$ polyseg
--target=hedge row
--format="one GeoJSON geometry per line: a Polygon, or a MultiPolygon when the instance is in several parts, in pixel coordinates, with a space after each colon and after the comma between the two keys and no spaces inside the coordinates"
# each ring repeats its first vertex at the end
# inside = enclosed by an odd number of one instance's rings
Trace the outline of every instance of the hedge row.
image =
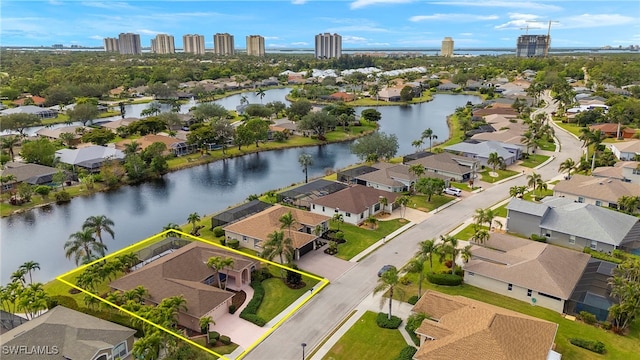
{"type": "Polygon", "coordinates": [[[600,354],[604,354],[606,351],[605,344],[599,341],[588,340],[584,339],[576,338],[569,339],[570,343],[577,346],[591,351],[600,354]]]}
{"type": "Polygon", "coordinates": [[[254,295],[245,308],[240,314],[239,317],[243,319],[262,327],[266,324],[266,321],[257,315],[258,308],[259,308],[263,300],[265,293],[265,291],[261,281],[254,280],[249,284],[254,290],[254,295]]]}
{"type": "Polygon", "coordinates": [[[453,274],[448,274],[428,273],[427,276],[428,281],[433,284],[451,286],[456,286],[461,285],[463,281],[463,277],[453,274]]]}
{"type": "Polygon", "coordinates": [[[402,323],[402,319],[396,316],[391,315],[391,319],[389,319],[388,314],[380,312],[377,316],[376,321],[377,325],[382,328],[391,329],[397,329],[400,325],[402,323]]]}
{"type": "Polygon", "coordinates": [[[400,352],[396,360],[412,360],[417,350],[415,347],[411,346],[405,346],[400,352]]]}
{"type": "Polygon", "coordinates": [[[606,261],[612,262],[618,264],[622,264],[623,260],[617,257],[612,256],[605,253],[604,253],[590,249],[589,247],[585,247],[583,250],[584,253],[590,254],[593,258],[606,261]]]}

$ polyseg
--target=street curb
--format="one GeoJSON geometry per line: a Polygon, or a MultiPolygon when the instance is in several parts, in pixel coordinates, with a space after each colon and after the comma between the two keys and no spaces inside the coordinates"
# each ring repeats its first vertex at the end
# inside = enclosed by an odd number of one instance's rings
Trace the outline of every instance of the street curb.
{"type": "Polygon", "coordinates": [[[416,225],[417,224],[413,222],[409,222],[409,223],[396,230],[382,239],[374,243],[350,259],[349,262],[353,262],[356,263],[386,243],[386,242],[391,240],[405,231],[416,225]]]}
{"type": "Polygon", "coordinates": [[[556,159],[556,156],[551,155],[545,162],[544,162],[533,168],[534,169],[536,170],[541,168],[545,166],[549,163],[556,159]]]}

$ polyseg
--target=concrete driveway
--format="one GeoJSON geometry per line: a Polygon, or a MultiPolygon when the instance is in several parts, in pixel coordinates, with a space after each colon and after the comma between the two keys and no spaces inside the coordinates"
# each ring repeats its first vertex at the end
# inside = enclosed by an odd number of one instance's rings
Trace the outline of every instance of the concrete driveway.
{"type": "Polygon", "coordinates": [[[297,262],[298,267],[303,270],[316,275],[327,279],[331,282],[335,281],[352,268],[358,264],[356,263],[350,262],[324,253],[324,249],[329,245],[326,245],[321,248],[310,252],[306,254],[299,260],[297,262]]]}

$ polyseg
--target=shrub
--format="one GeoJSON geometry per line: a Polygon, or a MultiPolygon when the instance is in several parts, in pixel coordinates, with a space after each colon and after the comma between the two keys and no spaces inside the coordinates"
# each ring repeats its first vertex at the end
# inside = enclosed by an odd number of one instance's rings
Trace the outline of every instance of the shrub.
{"type": "Polygon", "coordinates": [[[226,240],[224,237],[219,240],[219,241],[221,245],[226,246],[226,240]]]}
{"type": "Polygon", "coordinates": [[[268,269],[269,268],[263,268],[259,270],[254,270],[251,275],[252,281],[259,282],[261,282],[272,277],[274,277],[273,276],[268,269]]]}
{"type": "Polygon", "coordinates": [[[574,345],[591,351],[600,354],[604,354],[606,351],[605,344],[599,341],[588,340],[584,339],[576,338],[569,339],[570,343],[574,345]]]}
{"type": "Polygon", "coordinates": [[[541,236],[536,234],[531,234],[530,237],[530,239],[535,241],[540,242],[546,243],[547,239],[545,236],[541,236]]]}
{"type": "Polygon", "coordinates": [[[70,194],[66,191],[62,190],[64,191],[56,192],[55,194],[55,198],[56,202],[60,203],[64,202],[68,202],[72,199],[71,198],[70,194]]]}
{"type": "Polygon", "coordinates": [[[617,257],[613,256],[594,250],[593,250],[588,247],[583,248],[583,252],[591,255],[591,257],[601,260],[612,262],[618,264],[622,263],[624,261],[623,260],[617,257]]]}
{"type": "Polygon", "coordinates": [[[388,318],[388,314],[380,312],[377,316],[376,321],[377,325],[382,328],[389,329],[397,329],[403,321],[398,317],[396,316],[391,316],[391,319],[388,318]]]}
{"type": "Polygon", "coordinates": [[[239,242],[240,241],[236,239],[232,239],[227,241],[227,246],[233,249],[238,249],[240,247],[239,242]]]}
{"type": "Polygon", "coordinates": [[[409,285],[411,282],[410,278],[406,275],[403,275],[399,280],[399,282],[403,285],[409,285]]]}
{"type": "Polygon", "coordinates": [[[47,301],[47,309],[51,309],[58,305],[66,307],[71,309],[76,310],[78,309],[78,305],[76,301],[71,297],[70,296],[58,295],[53,295],[55,296],[50,296],[47,301]]]}
{"type": "Polygon", "coordinates": [[[240,318],[244,319],[255,324],[259,326],[264,326],[266,323],[266,321],[260,317],[256,315],[257,311],[263,300],[265,292],[264,288],[261,281],[254,279],[250,285],[254,290],[254,295],[245,308],[240,314],[240,318]]]}
{"type": "Polygon", "coordinates": [[[209,334],[210,343],[215,344],[220,337],[220,333],[219,333],[215,331],[210,331],[209,334]]]}
{"type": "Polygon", "coordinates": [[[223,335],[221,335],[219,339],[221,343],[225,344],[223,345],[227,345],[231,344],[231,340],[229,336],[223,335]]]}
{"type": "MultiPolygon", "coordinates": [[[[301,283],[302,281],[302,276],[300,273],[290,270],[286,270],[286,277],[287,283],[293,285],[297,285],[301,283]]],[[[296,264],[291,264],[290,267],[297,270],[298,268],[296,264]]]]}
{"type": "Polygon", "coordinates": [[[585,323],[590,324],[595,324],[597,321],[596,316],[593,314],[586,311],[580,311],[579,316],[580,314],[580,317],[585,323]]]}
{"type": "Polygon", "coordinates": [[[400,352],[396,360],[412,360],[417,350],[415,347],[411,346],[405,346],[400,352]]]}
{"type": "Polygon", "coordinates": [[[213,233],[215,237],[219,237],[224,236],[225,232],[223,228],[220,226],[218,226],[213,229],[213,233]]]}
{"type": "Polygon", "coordinates": [[[412,339],[415,345],[420,345],[420,341],[418,337],[415,333],[415,330],[420,327],[423,321],[427,318],[426,314],[422,313],[417,313],[408,317],[406,322],[405,329],[408,333],[412,339]]]}
{"type": "Polygon", "coordinates": [[[462,284],[463,279],[461,276],[453,274],[447,274],[427,273],[427,279],[430,283],[439,285],[452,286],[457,286],[462,284]]]}
{"type": "Polygon", "coordinates": [[[444,264],[447,268],[451,268],[453,263],[452,260],[446,260],[444,264]]]}
{"type": "Polygon", "coordinates": [[[412,305],[415,305],[419,299],[420,298],[416,295],[413,295],[415,296],[411,296],[408,300],[408,303],[412,305]]]}
{"type": "Polygon", "coordinates": [[[456,267],[455,274],[456,275],[461,276],[459,277],[463,277],[464,275],[464,270],[462,268],[458,267],[456,267]]]}
{"type": "Polygon", "coordinates": [[[607,321],[602,321],[601,323],[600,321],[600,326],[605,330],[611,330],[612,326],[611,322],[607,321]]]}
{"type": "Polygon", "coordinates": [[[234,314],[235,313],[237,309],[236,305],[233,304],[229,306],[229,312],[230,314],[234,314]]]}

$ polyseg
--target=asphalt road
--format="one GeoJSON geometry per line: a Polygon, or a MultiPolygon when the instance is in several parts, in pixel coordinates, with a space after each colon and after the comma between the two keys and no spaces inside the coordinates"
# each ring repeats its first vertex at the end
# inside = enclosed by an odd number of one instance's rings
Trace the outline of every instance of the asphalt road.
{"type": "MultiPolygon", "coordinates": [[[[329,285],[248,354],[244,359],[257,360],[298,359],[302,357],[302,343],[307,343],[306,354],[311,353],[323,340],[364,298],[371,295],[378,279],[376,273],[385,263],[400,267],[407,263],[416,251],[418,243],[424,240],[438,237],[449,232],[473,215],[476,209],[489,207],[509,196],[509,187],[517,185],[526,185],[527,181],[526,176],[521,176],[467,197],[462,201],[441,211],[392,240],[361,261],[336,281],[329,285]]],[[[559,164],[569,157],[578,160],[581,153],[581,142],[571,135],[556,127],[556,135],[562,145],[562,151],[556,154],[556,158],[545,166],[535,171],[542,175],[542,179],[549,180],[559,175],[558,170],[559,164]]],[[[547,94],[543,94],[543,99],[547,100],[548,106],[540,110],[549,113],[556,110],[556,105],[552,102],[547,94]]]]}

